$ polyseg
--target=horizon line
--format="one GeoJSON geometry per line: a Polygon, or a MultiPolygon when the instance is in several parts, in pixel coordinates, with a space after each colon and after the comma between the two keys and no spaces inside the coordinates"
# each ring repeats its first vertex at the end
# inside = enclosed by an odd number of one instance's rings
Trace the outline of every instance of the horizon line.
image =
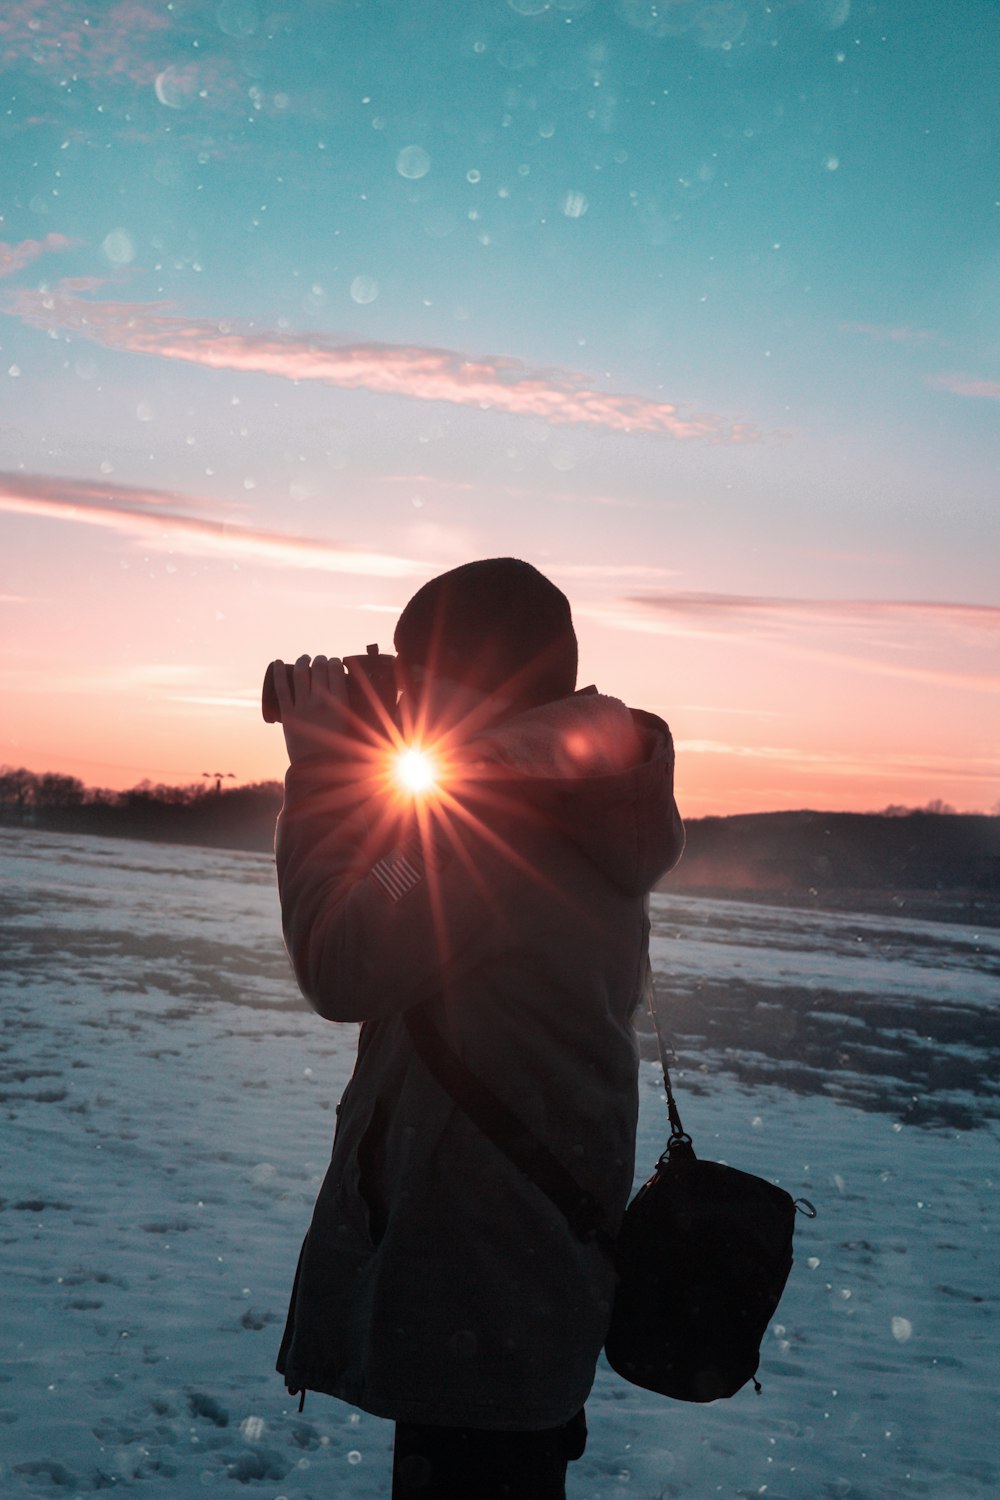
{"type": "MultiPolygon", "coordinates": [[[[85,793],[105,793],[125,795],[146,785],[171,791],[195,789],[207,796],[223,796],[249,788],[274,787],[280,791],[283,784],[283,776],[253,780],[240,780],[231,772],[207,771],[170,773],[177,775],[190,775],[191,780],[174,782],[154,781],[149,773],[130,786],[116,788],[88,784],[77,773],[57,770],[36,771],[26,766],[17,766],[0,761],[0,778],[23,773],[39,780],[49,776],[62,778],[79,783],[85,793]],[[219,779],[233,781],[233,785],[214,790],[206,783],[219,779]]],[[[826,808],[819,805],[732,812],[707,812],[682,817],[684,824],[700,822],[713,818],[792,816],[808,814],[822,816],[898,817],[919,814],[931,816],[1000,818],[1000,806],[994,812],[981,809],[958,809],[938,798],[932,798],[920,806],[891,803],[882,808],[826,808]]],[[[111,763],[88,762],[88,764],[106,764],[109,768],[128,769],[111,763]]],[[[4,805],[0,800],[0,813],[4,805]]]]}

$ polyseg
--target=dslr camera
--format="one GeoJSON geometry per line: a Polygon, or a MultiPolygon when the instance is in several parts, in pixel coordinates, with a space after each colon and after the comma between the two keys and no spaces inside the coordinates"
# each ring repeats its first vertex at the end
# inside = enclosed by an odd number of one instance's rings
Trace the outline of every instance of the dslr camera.
{"type": "MultiPolygon", "coordinates": [[[[366,653],[342,658],[346,670],[347,703],[355,727],[384,732],[387,720],[395,722],[397,691],[394,656],[380,652],[377,643],[367,645],[366,653]]],[[[274,679],[275,663],[270,663],[265,674],[262,693],[262,712],[264,720],[269,723],[281,722],[281,714],[274,679]]],[[[290,691],[294,691],[292,665],[284,664],[290,691]]]]}

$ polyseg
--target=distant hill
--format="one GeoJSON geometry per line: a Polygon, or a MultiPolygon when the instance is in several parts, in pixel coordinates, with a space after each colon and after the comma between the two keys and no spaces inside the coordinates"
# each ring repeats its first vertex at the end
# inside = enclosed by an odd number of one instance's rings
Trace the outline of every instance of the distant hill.
{"type": "Polygon", "coordinates": [[[687,845],[681,863],[662,885],[671,891],[740,892],[775,898],[807,895],[820,900],[837,892],[978,892],[1000,900],[1000,816],[913,811],[900,814],[864,814],[800,811],[702,818],[687,823],[687,845]]]}

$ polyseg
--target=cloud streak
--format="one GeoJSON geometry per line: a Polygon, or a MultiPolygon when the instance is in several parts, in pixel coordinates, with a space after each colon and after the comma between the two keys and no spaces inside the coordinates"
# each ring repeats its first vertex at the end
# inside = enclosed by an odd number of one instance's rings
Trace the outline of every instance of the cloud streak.
{"type": "Polygon", "coordinates": [[[772,596],[731,595],[718,593],[679,592],[675,594],[632,596],[628,603],[689,619],[713,620],[731,626],[742,626],[748,623],[793,628],[804,621],[839,625],[880,620],[906,623],[933,622],[969,625],[989,631],[1000,631],[1000,606],[941,601],[818,599],[772,596]]]}
{"type": "Polygon", "coordinates": [[[960,397],[989,400],[1000,403],[1000,381],[996,380],[982,379],[958,373],[944,373],[928,377],[928,384],[934,389],[943,390],[960,397]]]}
{"type": "Polygon", "coordinates": [[[883,750],[875,752],[815,748],[797,744],[783,745],[750,745],[710,739],[678,737],[676,744],[677,752],[724,757],[736,760],[767,762],[785,766],[791,772],[817,770],[897,784],[902,780],[914,781],[925,784],[948,779],[979,786],[995,774],[995,761],[984,757],[966,757],[963,763],[957,765],[953,757],[919,752],[910,754],[898,752],[888,758],[883,750]]]}
{"type": "Polygon", "coordinates": [[[20,291],[7,299],[6,309],[32,326],[47,330],[60,329],[110,348],[218,369],[269,375],[293,381],[313,381],[336,387],[538,418],[552,424],[587,426],[625,433],[639,432],[679,440],[742,443],[758,440],[754,427],[705,413],[682,415],[676,405],[636,394],[595,390],[582,373],[562,370],[534,369],[509,356],[468,356],[452,349],[353,341],[330,336],[309,337],[236,328],[228,322],[181,318],[166,311],[165,305],[85,300],[64,286],[51,292],[20,291]]]}
{"type": "Polygon", "coordinates": [[[30,476],[0,471],[0,512],[102,528],[155,549],[199,557],[249,560],[280,567],[382,578],[401,578],[422,575],[428,565],[410,559],[341,546],[322,539],[252,528],[178,511],[178,497],[160,491],[102,485],[53,476],[30,476]]]}
{"type": "Polygon", "coordinates": [[[68,237],[58,233],[49,233],[42,240],[26,239],[14,245],[0,240],[0,279],[15,274],[45,254],[62,251],[72,248],[75,242],[68,237]]]}
{"type": "Polygon", "coordinates": [[[630,595],[616,608],[596,611],[610,624],[636,631],[718,641],[739,647],[766,646],[796,658],[897,679],[991,694],[1000,693],[1000,678],[994,667],[1000,642],[1000,606],[934,601],[858,600],[814,600],[773,596],[746,596],[706,593],[630,595]],[[989,664],[986,670],[978,670],[979,661],[989,664]],[[945,651],[949,665],[940,664],[945,651]]]}
{"type": "Polygon", "coordinates": [[[915,346],[922,346],[932,341],[934,335],[928,330],[907,325],[876,324],[861,322],[842,322],[839,326],[841,332],[865,337],[875,342],[915,346]]]}

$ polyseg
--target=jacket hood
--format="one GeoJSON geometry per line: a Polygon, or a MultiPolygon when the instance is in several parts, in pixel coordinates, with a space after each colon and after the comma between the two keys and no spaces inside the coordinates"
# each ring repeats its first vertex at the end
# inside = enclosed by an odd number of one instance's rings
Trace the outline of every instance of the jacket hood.
{"type": "Polygon", "coordinates": [[[644,893],[679,860],[685,837],[673,794],[674,750],[668,725],[654,715],[630,709],[619,700],[589,689],[572,696],[544,704],[490,728],[469,745],[485,780],[497,780],[549,817],[605,874],[629,893],[644,893]]]}

